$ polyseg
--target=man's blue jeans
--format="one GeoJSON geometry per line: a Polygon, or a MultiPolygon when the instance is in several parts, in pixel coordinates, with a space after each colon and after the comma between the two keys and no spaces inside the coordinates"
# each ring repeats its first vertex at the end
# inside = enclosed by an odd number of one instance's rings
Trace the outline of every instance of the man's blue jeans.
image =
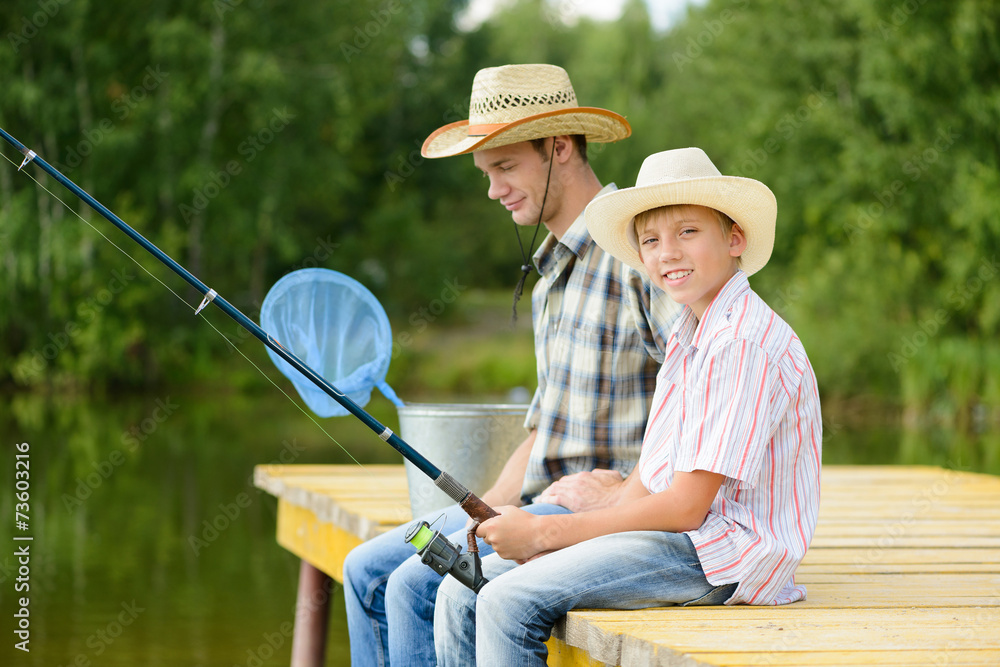
{"type": "MultiPolygon", "coordinates": [[[[353,667],[396,665],[435,665],[435,651],[433,631],[435,599],[442,581],[453,577],[442,577],[420,561],[413,546],[404,542],[404,536],[410,524],[405,524],[360,545],[349,553],[344,564],[344,589],[353,667]]],[[[467,542],[465,527],[468,516],[456,504],[421,517],[436,530],[441,529],[453,543],[465,549],[467,542]]],[[[522,508],[534,514],[568,513],[566,509],[557,505],[537,504],[522,508]]],[[[477,540],[481,555],[493,554],[492,548],[477,540]]]]}
{"type": "Polygon", "coordinates": [[[438,663],[441,667],[477,665],[546,665],[546,642],[556,621],[573,608],[635,609],[674,605],[719,605],[731,597],[737,584],[715,587],[705,579],[693,542],[684,534],[655,531],[608,534],[546,555],[522,565],[499,558],[496,554],[484,559],[483,568],[489,582],[477,596],[456,581],[447,579],[439,589],[435,614],[435,638],[438,663]]]}

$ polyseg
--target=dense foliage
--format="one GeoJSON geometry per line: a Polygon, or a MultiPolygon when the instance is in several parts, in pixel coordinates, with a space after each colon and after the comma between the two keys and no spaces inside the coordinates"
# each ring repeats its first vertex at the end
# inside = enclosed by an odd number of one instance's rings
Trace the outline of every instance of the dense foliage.
{"type": "MultiPolygon", "coordinates": [[[[418,147],[431,129],[466,116],[470,83],[478,68],[508,62],[554,62],[571,72],[581,103],[621,110],[633,124],[633,139],[608,147],[592,146],[591,160],[602,180],[631,185],[646,153],[693,144],[704,148],[724,172],[761,179],[776,192],[780,225],[773,260],[752,284],[804,337],[826,397],[876,397],[906,407],[911,418],[938,410],[968,424],[1000,409],[1000,263],[1000,217],[1000,6],[987,0],[934,3],[921,0],[714,0],[695,8],[667,34],[654,31],[642,1],[630,0],[620,21],[565,23],[559,1],[521,0],[469,33],[454,27],[460,0],[296,3],[238,0],[109,3],[24,0],[0,7],[6,34],[0,53],[0,123],[252,317],[269,285],[291,269],[317,265],[344,271],[368,285],[384,303],[397,330],[421,325],[424,311],[453,284],[509,288],[517,278],[518,250],[506,214],[487,198],[469,159],[424,161],[418,147]]],[[[0,170],[0,378],[16,386],[82,381],[125,386],[211,375],[226,342],[192,331],[190,310],[6,161],[0,170]]],[[[191,303],[198,296],[63,192],[52,190],[191,303]]]]}

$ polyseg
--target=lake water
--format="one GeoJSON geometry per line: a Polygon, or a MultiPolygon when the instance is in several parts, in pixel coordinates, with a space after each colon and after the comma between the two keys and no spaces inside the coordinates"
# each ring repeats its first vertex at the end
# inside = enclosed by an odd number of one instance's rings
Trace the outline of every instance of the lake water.
{"type": "MultiPolygon", "coordinates": [[[[376,463],[400,462],[400,457],[352,417],[323,420],[330,437],[277,392],[263,396],[174,394],[108,400],[16,395],[4,398],[0,414],[3,478],[0,502],[0,594],[4,617],[0,664],[45,666],[132,665],[257,667],[288,664],[299,561],[275,543],[276,499],[252,487],[253,466],[263,463],[376,463]],[[26,531],[15,525],[15,461],[29,460],[30,496],[26,531]],[[15,650],[14,613],[20,597],[29,597],[30,653],[15,650]],[[19,592],[17,549],[30,544],[30,590],[19,592]],[[28,443],[28,458],[16,459],[18,443],[28,443]],[[31,542],[13,539],[31,535],[31,542]]],[[[848,428],[832,418],[826,425],[824,460],[828,463],[867,463],[931,464],[1000,474],[1000,434],[993,432],[959,438],[942,431],[904,432],[890,428],[848,428]]],[[[347,665],[349,658],[343,596],[333,598],[327,665],[347,665]]],[[[378,396],[367,408],[378,419],[395,430],[398,423],[394,408],[378,396]]]]}

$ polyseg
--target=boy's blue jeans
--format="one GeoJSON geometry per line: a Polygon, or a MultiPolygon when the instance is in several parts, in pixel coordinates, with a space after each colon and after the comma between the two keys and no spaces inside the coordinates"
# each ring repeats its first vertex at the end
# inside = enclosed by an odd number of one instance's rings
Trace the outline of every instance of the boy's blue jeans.
{"type": "MultiPolygon", "coordinates": [[[[451,576],[442,577],[420,561],[413,546],[404,542],[404,536],[410,524],[405,524],[362,544],[349,553],[344,563],[344,591],[353,667],[396,665],[435,665],[435,651],[433,631],[435,601],[439,585],[451,576]]],[[[436,530],[443,528],[443,533],[464,551],[467,545],[465,526],[468,516],[456,504],[421,517],[436,530]]],[[[522,508],[534,514],[568,513],[564,507],[545,504],[534,504],[522,508]]],[[[477,540],[481,555],[493,554],[492,548],[477,540]]]]}
{"type": "Polygon", "coordinates": [[[477,595],[449,577],[440,587],[435,614],[435,640],[439,667],[478,665],[546,665],[546,642],[556,621],[573,608],[635,609],[674,605],[720,605],[732,596],[737,584],[715,587],[705,579],[693,542],[684,534],[654,531],[610,534],[546,555],[520,566],[493,555],[484,559],[483,568],[489,582],[477,595]]]}

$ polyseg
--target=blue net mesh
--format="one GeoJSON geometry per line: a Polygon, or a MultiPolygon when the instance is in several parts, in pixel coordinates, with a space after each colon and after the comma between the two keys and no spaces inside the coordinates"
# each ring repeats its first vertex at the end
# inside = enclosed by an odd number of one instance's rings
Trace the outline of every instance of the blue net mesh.
{"type": "MultiPolygon", "coordinates": [[[[391,358],[392,336],[388,319],[378,300],[359,282],[341,273],[326,269],[313,268],[295,271],[283,277],[268,292],[261,309],[261,327],[300,359],[361,407],[368,403],[373,387],[378,387],[385,397],[398,406],[403,404],[385,381],[391,358]]],[[[279,369],[295,386],[301,397],[313,412],[322,417],[346,416],[348,411],[269,348],[269,356],[279,369]]]]}

